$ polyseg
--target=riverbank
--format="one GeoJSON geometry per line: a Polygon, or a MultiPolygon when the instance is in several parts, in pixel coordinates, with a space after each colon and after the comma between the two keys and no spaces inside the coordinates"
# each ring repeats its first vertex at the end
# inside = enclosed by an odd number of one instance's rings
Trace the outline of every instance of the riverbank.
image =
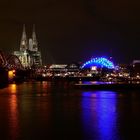
{"type": "Polygon", "coordinates": [[[82,89],[99,89],[103,90],[106,89],[110,89],[108,90],[113,89],[113,90],[116,89],[128,89],[126,90],[133,89],[140,89],[140,83],[131,83],[117,82],[116,83],[110,82],[78,82],[80,83],[76,83],[75,86],[74,84],[75,88],[82,89]]]}

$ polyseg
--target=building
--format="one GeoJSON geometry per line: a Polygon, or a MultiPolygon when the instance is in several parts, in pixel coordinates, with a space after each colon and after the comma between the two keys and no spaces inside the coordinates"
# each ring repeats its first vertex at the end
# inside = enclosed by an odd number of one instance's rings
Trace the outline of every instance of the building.
{"type": "Polygon", "coordinates": [[[15,55],[20,59],[21,63],[25,69],[26,68],[37,67],[42,65],[41,54],[41,53],[38,49],[38,44],[35,31],[35,27],[33,24],[33,28],[32,37],[28,39],[27,38],[25,27],[25,26],[24,24],[23,29],[20,45],[20,50],[18,51],[14,51],[14,55],[15,55]]]}
{"type": "Polygon", "coordinates": [[[131,72],[131,76],[137,77],[140,78],[140,60],[133,60],[132,65],[131,72]]]}

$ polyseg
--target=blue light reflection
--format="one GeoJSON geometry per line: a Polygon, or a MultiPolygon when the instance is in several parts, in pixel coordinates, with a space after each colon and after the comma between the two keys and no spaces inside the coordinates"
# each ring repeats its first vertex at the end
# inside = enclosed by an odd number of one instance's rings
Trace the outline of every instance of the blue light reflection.
{"type": "Polygon", "coordinates": [[[117,140],[121,139],[119,137],[117,125],[117,114],[116,107],[117,93],[116,93],[112,91],[88,91],[84,92],[81,94],[85,97],[82,98],[82,106],[83,110],[82,115],[83,126],[85,137],[85,139],[104,140],[117,140]]]}

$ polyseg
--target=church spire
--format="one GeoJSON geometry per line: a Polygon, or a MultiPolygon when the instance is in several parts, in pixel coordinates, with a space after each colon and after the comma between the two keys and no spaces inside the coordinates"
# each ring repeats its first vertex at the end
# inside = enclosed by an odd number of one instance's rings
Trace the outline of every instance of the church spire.
{"type": "Polygon", "coordinates": [[[28,49],[27,38],[25,28],[25,23],[23,26],[23,30],[20,44],[20,51],[24,51],[28,49]]]}
{"type": "Polygon", "coordinates": [[[38,44],[35,31],[35,23],[33,26],[32,38],[33,44],[33,51],[38,51],[38,44]]]}

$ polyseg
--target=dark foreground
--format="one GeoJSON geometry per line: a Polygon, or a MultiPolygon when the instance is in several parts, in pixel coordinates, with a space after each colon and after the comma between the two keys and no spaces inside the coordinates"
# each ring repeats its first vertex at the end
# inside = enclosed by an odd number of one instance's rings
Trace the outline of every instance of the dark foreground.
{"type": "Polygon", "coordinates": [[[131,140],[140,139],[140,90],[125,90],[119,91],[99,90],[75,89],[71,87],[70,83],[57,81],[58,82],[26,82],[18,85],[14,84],[10,84],[7,88],[0,89],[0,139],[3,140],[57,140],[59,139],[62,140],[126,140],[130,139],[131,140]]]}

